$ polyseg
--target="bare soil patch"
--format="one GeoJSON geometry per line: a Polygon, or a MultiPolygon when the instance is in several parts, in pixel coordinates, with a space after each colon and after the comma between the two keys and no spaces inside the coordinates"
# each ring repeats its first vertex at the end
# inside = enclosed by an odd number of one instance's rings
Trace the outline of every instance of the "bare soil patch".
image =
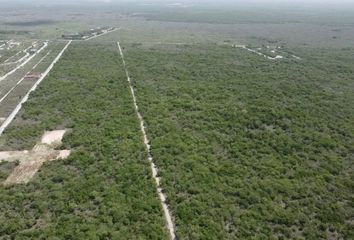
{"type": "Polygon", "coordinates": [[[71,150],[55,150],[55,147],[61,145],[63,136],[67,130],[57,130],[53,131],[46,131],[42,137],[41,142],[36,145],[31,151],[26,150],[20,151],[0,152],[0,162],[14,162],[19,161],[19,164],[4,182],[4,185],[20,184],[24,184],[29,182],[33,177],[42,165],[47,161],[51,161],[59,159],[63,159],[67,158],[70,154],[71,150]]]}

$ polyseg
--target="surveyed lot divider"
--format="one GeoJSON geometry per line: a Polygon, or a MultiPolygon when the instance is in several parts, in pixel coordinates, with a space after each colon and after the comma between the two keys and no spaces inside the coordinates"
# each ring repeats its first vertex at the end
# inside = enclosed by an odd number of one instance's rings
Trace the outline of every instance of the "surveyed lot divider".
{"type": "Polygon", "coordinates": [[[38,54],[44,49],[48,46],[48,42],[44,42],[44,45],[34,54],[28,58],[22,63],[18,66],[16,67],[12,70],[4,75],[0,77],[0,82],[7,78],[7,77],[15,72],[19,69],[26,65],[29,61],[30,61],[38,54]]]}
{"type": "Polygon", "coordinates": [[[22,107],[23,104],[27,101],[29,96],[31,93],[31,92],[35,91],[38,86],[49,73],[57,62],[59,61],[65,51],[69,46],[71,43],[71,41],[69,41],[58,55],[53,61],[47,69],[38,80],[32,87],[19,103],[15,108],[13,111],[1,125],[0,128],[0,136],[8,126],[13,120],[22,107]]]}
{"type": "Polygon", "coordinates": [[[71,150],[70,158],[60,161],[46,162],[39,171],[26,185],[18,186],[0,187],[0,231],[3,237],[42,239],[58,238],[85,239],[168,239],[169,235],[165,227],[164,213],[157,195],[154,181],[151,177],[151,171],[141,131],[123,66],[115,43],[98,43],[86,41],[72,43],[59,62],[40,86],[30,97],[15,120],[4,133],[1,140],[5,140],[7,144],[5,151],[31,149],[39,142],[44,130],[70,129],[64,137],[61,149],[71,150]],[[32,207],[23,208],[23,202],[32,207]]]}
{"type": "Polygon", "coordinates": [[[158,168],[154,162],[151,152],[150,142],[147,136],[146,132],[146,128],[144,120],[139,110],[135,93],[133,86],[132,87],[130,76],[126,64],[121,46],[119,42],[117,42],[118,47],[120,55],[122,60],[130,90],[133,100],[135,110],[140,123],[141,132],[142,132],[146,149],[148,153],[148,159],[150,163],[152,174],[156,184],[157,192],[160,199],[161,204],[164,211],[165,218],[167,225],[168,230],[170,234],[170,239],[175,240],[175,229],[174,225],[167,201],[166,195],[163,193],[163,189],[161,185],[161,180],[158,174],[158,168]]]}
{"type": "Polygon", "coordinates": [[[16,87],[22,83],[25,78],[27,74],[32,73],[30,72],[37,68],[39,64],[41,64],[44,59],[52,52],[50,51],[48,51],[46,55],[41,58],[31,69],[31,70],[27,72],[25,76],[20,79],[11,89],[7,92],[6,93],[1,99],[0,97],[0,103],[1,103],[5,100],[7,96],[9,96],[16,87]]]}

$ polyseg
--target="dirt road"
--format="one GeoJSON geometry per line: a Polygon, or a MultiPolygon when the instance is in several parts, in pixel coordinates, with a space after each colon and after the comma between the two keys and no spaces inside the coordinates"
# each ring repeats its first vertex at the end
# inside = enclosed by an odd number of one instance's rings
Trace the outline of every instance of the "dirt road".
{"type": "Polygon", "coordinates": [[[26,75],[28,74],[32,71],[47,57],[51,52],[50,50],[44,57],[42,57],[38,63],[32,67],[30,71],[26,73],[27,74],[16,83],[17,84],[13,86],[1,99],[0,97],[0,103],[3,102],[4,99],[24,80],[26,75]]]}
{"type": "Polygon", "coordinates": [[[84,40],[85,41],[87,41],[101,36],[111,33],[120,29],[121,28],[118,28],[114,29],[110,31],[97,35],[91,37],[84,40]]]}
{"type": "Polygon", "coordinates": [[[35,90],[37,87],[43,80],[48,74],[54,66],[60,59],[67,48],[68,48],[72,41],[69,41],[58,55],[53,61],[43,74],[38,80],[32,87],[29,91],[15,108],[8,118],[1,124],[0,129],[0,137],[4,131],[13,120],[22,107],[22,104],[26,102],[31,92],[35,91],[35,90]]]}
{"type": "Polygon", "coordinates": [[[19,69],[23,67],[25,65],[31,60],[44,49],[48,46],[48,42],[44,42],[44,45],[34,54],[25,60],[25,61],[15,68],[1,77],[0,78],[0,82],[4,80],[7,77],[15,72],[19,69]]]}
{"type": "Polygon", "coordinates": [[[160,177],[158,177],[158,168],[155,164],[152,156],[148,136],[147,138],[145,123],[141,114],[140,114],[136,99],[136,97],[134,89],[132,86],[128,70],[127,71],[126,63],[125,61],[123,52],[119,42],[117,42],[117,43],[121,57],[125,70],[127,79],[133,99],[135,110],[138,117],[140,123],[140,127],[143,134],[144,139],[144,143],[148,153],[148,159],[150,163],[153,177],[155,181],[158,194],[163,209],[168,230],[170,234],[170,238],[171,240],[175,240],[176,239],[175,232],[175,225],[172,219],[172,216],[169,210],[169,206],[167,204],[166,199],[167,199],[164,193],[160,183],[160,177]]]}

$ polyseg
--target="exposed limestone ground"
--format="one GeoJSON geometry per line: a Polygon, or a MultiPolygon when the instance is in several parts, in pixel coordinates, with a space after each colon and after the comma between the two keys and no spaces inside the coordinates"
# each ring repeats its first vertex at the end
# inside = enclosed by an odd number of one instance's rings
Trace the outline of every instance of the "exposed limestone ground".
{"type": "Polygon", "coordinates": [[[29,182],[43,164],[47,161],[51,161],[59,159],[63,159],[67,158],[70,154],[70,150],[55,150],[55,148],[61,145],[61,141],[66,131],[67,130],[58,130],[54,131],[45,132],[41,140],[41,142],[34,146],[34,148],[30,151],[26,150],[20,151],[0,152],[0,162],[6,161],[11,162],[19,161],[19,164],[4,182],[3,185],[18,184],[24,184],[29,182]]]}

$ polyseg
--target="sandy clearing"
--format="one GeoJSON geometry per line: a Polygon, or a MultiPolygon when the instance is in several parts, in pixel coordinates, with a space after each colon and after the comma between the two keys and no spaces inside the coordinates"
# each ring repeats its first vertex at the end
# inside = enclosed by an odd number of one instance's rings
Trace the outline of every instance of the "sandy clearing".
{"type": "Polygon", "coordinates": [[[29,151],[25,150],[26,151],[18,151],[4,152],[0,152],[0,162],[5,162],[3,161],[11,162],[15,161],[20,158],[28,154],[29,151]]]}
{"type": "Polygon", "coordinates": [[[15,108],[13,111],[7,118],[0,126],[0,137],[4,131],[13,120],[22,107],[22,104],[26,102],[27,102],[28,99],[31,92],[35,91],[37,87],[43,80],[48,74],[54,66],[60,59],[63,54],[67,48],[68,48],[72,41],[69,41],[64,47],[62,50],[53,61],[51,64],[42,75],[41,77],[32,87],[20,102],[15,108]]]}
{"type": "Polygon", "coordinates": [[[28,183],[46,161],[50,161],[68,158],[71,152],[70,150],[54,150],[55,147],[60,145],[62,138],[67,130],[57,130],[53,131],[46,131],[42,137],[41,142],[36,145],[31,151],[20,151],[0,152],[0,162],[10,162],[19,161],[19,164],[8,177],[3,184],[5,185],[16,184],[21,184],[28,183]]]}
{"type": "Polygon", "coordinates": [[[53,131],[46,131],[42,137],[41,142],[41,143],[51,145],[60,145],[61,143],[61,141],[66,131],[67,130],[55,130],[53,131]]]}
{"type": "Polygon", "coordinates": [[[24,184],[29,182],[33,177],[42,165],[43,165],[44,161],[40,160],[35,161],[31,160],[27,160],[29,161],[22,162],[17,166],[4,182],[3,184],[5,185],[20,184],[24,184]]]}
{"type": "Polygon", "coordinates": [[[0,160],[10,162],[19,161],[19,165],[15,167],[13,171],[4,182],[4,185],[15,184],[19,184],[28,183],[38,171],[43,164],[48,161],[52,161],[66,158],[70,155],[71,151],[69,150],[54,150],[51,148],[46,148],[46,146],[40,145],[36,145],[32,151],[14,152],[16,153],[6,152],[2,153],[3,156],[10,155],[7,159],[0,159],[0,160]]]}
{"type": "Polygon", "coordinates": [[[0,78],[0,82],[4,80],[7,77],[15,72],[19,69],[23,67],[25,65],[31,60],[44,49],[48,46],[48,42],[44,42],[44,45],[34,54],[28,58],[18,66],[12,70],[1,77],[0,78]]]}
{"type": "Polygon", "coordinates": [[[21,83],[25,78],[25,76],[34,70],[51,52],[51,50],[43,57],[42,57],[38,63],[32,67],[32,69],[26,73],[24,77],[19,80],[16,84],[16,85],[11,88],[0,100],[0,103],[21,83]]]}
{"type": "Polygon", "coordinates": [[[163,209],[167,226],[166,226],[169,232],[171,240],[176,240],[175,231],[175,225],[172,219],[172,215],[170,212],[169,207],[167,203],[167,199],[164,193],[160,183],[160,177],[158,177],[158,168],[154,162],[151,152],[151,148],[149,142],[146,132],[145,128],[146,129],[144,120],[140,112],[137,104],[135,92],[132,86],[129,74],[126,65],[123,52],[119,42],[117,42],[118,47],[119,51],[123,64],[126,74],[127,80],[129,84],[130,89],[136,113],[138,117],[140,124],[141,131],[144,139],[144,143],[148,153],[148,159],[150,163],[151,168],[153,177],[155,181],[156,187],[157,192],[163,209]]]}
{"type": "Polygon", "coordinates": [[[71,150],[63,150],[59,151],[58,159],[59,158],[60,159],[64,159],[68,158],[71,153],[71,150]]]}

